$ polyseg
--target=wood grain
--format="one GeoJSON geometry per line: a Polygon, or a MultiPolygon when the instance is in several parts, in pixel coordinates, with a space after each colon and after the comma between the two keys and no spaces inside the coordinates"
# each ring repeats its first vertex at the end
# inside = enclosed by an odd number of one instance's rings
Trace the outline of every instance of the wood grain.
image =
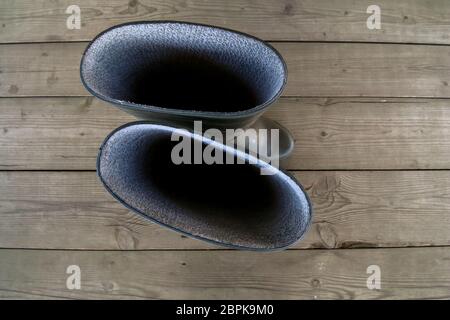
{"type": "MultiPolygon", "coordinates": [[[[320,172],[294,172],[298,180],[303,184],[311,198],[314,212],[313,225],[305,239],[296,244],[293,248],[349,248],[372,247],[439,246],[450,245],[450,171],[374,171],[320,172]]],[[[0,172],[0,248],[77,249],[102,249],[111,250],[128,249],[218,249],[218,247],[185,237],[149,222],[128,211],[117,202],[103,189],[94,172],[0,172]]]]}
{"type": "Polygon", "coordinates": [[[413,43],[432,43],[449,44],[450,8],[447,0],[402,0],[398,1],[378,0],[376,4],[381,7],[382,30],[369,30],[366,26],[366,21],[370,14],[366,13],[367,7],[375,3],[369,0],[358,1],[352,0],[272,0],[264,1],[230,0],[226,1],[216,0],[203,1],[199,0],[184,1],[180,0],[86,0],[79,3],[82,23],[80,30],[69,30],[66,26],[66,21],[69,15],[65,13],[67,7],[75,3],[68,0],[55,1],[49,0],[5,0],[0,3],[0,42],[30,42],[91,40],[98,33],[111,26],[125,22],[145,20],[177,20],[211,24],[234,29],[252,34],[267,40],[312,41],[363,41],[413,43]]]}
{"type": "Polygon", "coordinates": [[[404,249],[388,249],[287,251],[264,254],[231,251],[171,252],[125,252],[22,250],[0,250],[0,298],[15,298],[52,299],[56,298],[109,299],[254,299],[448,299],[450,295],[450,248],[408,248],[404,249]],[[69,265],[78,265],[81,270],[81,290],[68,290],[66,286],[66,270],[69,265]],[[371,265],[378,265],[381,270],[381,289],[369,290],[366,283],[368,277],[367,268],[371,265]]]}
{"type": "Polygon", "coordinates": [[[286,0],[280,1],[222,0],[87,0],[80,3],[83,24],[80,30],[67,30],[65,9],[74,3],[68,0],[3,0],[0,4],[0,298],[53,298],[250,299],[450,299],[450,144],[450,45],[450,6],[447,0],[376,1],[382,11],[382,30],[369,30],[366,26],[368,0],[286,0]],[[284,95],[266,115],[291,129],[296,141],[295,151],[287,166],[294,174],[310,195],[314,208],[313,224],[305,238],[290,250],[265,254],[228,250],[185,237],[149,222],[125,209],[104,190],[93,171],[97,152],[100,143],[111,130],[135,119],[90,96],[80,83],[79,64],[84,47],[98,32],[117,24],[131,21],[159,19],[189,21],[216,25],[243,31],[272,42],[285,58],[289,69],[289,80],[284,95]],[[82,290],[66,290],[66,267],[73,264],[80,265],[82,272],[82,290]],[[369,290],[366,286],[368,265],[381,266],[381,290],[369,290]]]}
{"type": "MultiPolygon", "coordinates": [[[[450,100],[442,99],[398,99],[356,98],[283,98],[272,107],[267,116],[280,122],[292,132],[296,141],[294,152],[286,167],[293,170],[400,169],[450,169],[450,141],[444,138],[450,136],[450,100]]],[[[136,119],[102,101],[88,97],[54,97],[50,98],[0,98],[0,170],[95,170],[95,163],[99,145],[112,130],[123,124],[136,119]]]]}
{"type": "MultiPolygon", "coordinates": [[[[446,46],[346,43],[276,43],[275,46],[285,58],[288,65],[289,73],[288,83],[284,92],[284,96],[318,96],[322,97],[337,96],[402,97],[450,97],[450,46],[446,46]]],[[[0,46],[0,54],[2,61],[0,68],[0,97],[39,96],[84,96],[89,95],[80,82],[79,68],[80,58],[87,43],[42,43],[40,44],[12,44],[0,46]]]]}

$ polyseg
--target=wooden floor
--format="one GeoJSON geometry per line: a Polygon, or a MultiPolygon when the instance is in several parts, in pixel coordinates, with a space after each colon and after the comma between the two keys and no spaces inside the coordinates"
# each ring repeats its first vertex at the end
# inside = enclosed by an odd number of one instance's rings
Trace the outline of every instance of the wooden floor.
{"type": "Polygon", "coordinates": [[[368,30],[366,8],[374,2],[363,0],[273,0],[261,1],[239,0],[86,0],[80,1],[82,24],[81,30],[67,30],[65,9],[76,2],[69,0],[0,0],[0,298],[127,298],[314,299],[345,298],[349,299],[450,298],[450,2],[446,0],[379,0],[375,3],[381,7],[381,30],[368,30]],[[79,74],[80,57],[89,40],[106,27],[129,21],[158,19],[191,21],[218,25],[247,32],[269,41],[282,53],[288,63],[289,79],[284,95],[267,114],[291,129],[296,141],[296,148],[288,167],[305,187],[311,197],[315,212],[314,223],[306,238],[289,250],[265,254],[226,250],[184,237],[143,220],[121,206],[103,189],[95,175],[95,160],[100,143],[110,131],[133,118],[90,96],[80,83],[79,74]],[[66,289],[66,267],[77,264],[81,269],[81,290],[66,289]],[[367,267],[377,264],[381,270],[381,289],[367,289],[367,267]]]}

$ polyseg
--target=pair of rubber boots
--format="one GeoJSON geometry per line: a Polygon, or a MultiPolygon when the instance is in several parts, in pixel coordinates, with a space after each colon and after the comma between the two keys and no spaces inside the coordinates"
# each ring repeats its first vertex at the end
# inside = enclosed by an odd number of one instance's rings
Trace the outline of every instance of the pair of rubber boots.
{"type": "Polygon", "coordinates": [[[249,35],[217,27],[179,22],[158,21],[134,23],[116,26],[98,35],[85,50],[81,63],[81,79],[86,88],[95,96],[143,120],[126,124],[113,131],[101,145],[97,162],[97,172],[106,189],[127,208],[157,223],[192,237],[234,248],[257,250],[273,250],[287,247],[301,238],[310,225],[312,209],[307,195],[295,178],[278,168],[293,150],[293,139],[287,130],[277,123],[260,116],[280,95],[286,83],[287,69],[282,57],[273,47],[249,35]]]}

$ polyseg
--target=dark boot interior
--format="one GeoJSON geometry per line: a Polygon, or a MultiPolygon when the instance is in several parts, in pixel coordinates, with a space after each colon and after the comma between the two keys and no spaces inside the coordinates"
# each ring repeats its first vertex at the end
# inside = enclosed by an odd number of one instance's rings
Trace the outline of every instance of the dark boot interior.
{"type": "Polygon", "coordinates": [[[278,54],[263,42],[241,34],[212,27],[176,23],[150,24],[143,23],[122,26],[109,30],[95,40],[85,54],[82,65],[82,77],[86,85],[95,93],[107,98],[136,104],[174,109],[217,112],[232,112],[248,110],[271,101],[278,95],[284,84],[286,75],[283,62],[278,54]]]}
{"type": "Polygon", "coordinates": [[[134,124],[115,132],[104,144],[99,157],[99,175],[106,186],[122,201],[142,214],[168,226],[198,237],[229,245],[255,249],[271,249],[284,247],[296,241],[305,231],[310,219],[310,208],[306,196],[296,182],[281,172],[274,175],[261,175],[260,166],[253,164],[237,164],[235,153],[234,164],[174,164],[171,158],[171,152],[177,141],[171,141],[171,128],[145,124],[134,124]]]}

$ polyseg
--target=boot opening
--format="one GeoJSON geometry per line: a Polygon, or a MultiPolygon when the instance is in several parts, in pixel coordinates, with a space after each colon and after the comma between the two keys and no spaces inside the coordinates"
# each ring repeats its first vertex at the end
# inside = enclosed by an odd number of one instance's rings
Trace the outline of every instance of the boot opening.
{"type": "Polygon", "coordinates": [[[277,52],[260,40],[235,32],[207,26],[183,23],[167,22],[163,23],[146,23],[130,24],[112,28],[96,38],[85,52],[81,66],[83,82],[93,93],[107,100],[171,109],[213,112],[232,112],[245,111],[266,104],[276,98],[284,86],[286,75],[284,63],[277,52]]]}
{"type": "MultiPolygon", "coordinates": [[[[103,182],[110,192],[129,207],[162,224],[196,237],[232,246],[255,249],[272,249],[285,247],[299,239],[306,230],[310,220],[310,206],[306,195],[295,181],[280,171],[273,175],[261,175],[260,166],[256,164],[236,164],[240,153],[234,153],[234,164],[174,164],[171,158],[171,152],[176,142],[171,140],[171,128],[155,125],[141,123],[127,126],[117,131],[105,141],[99,156],[98,172],[103,182]]],[[[221,145],[217,144],[216,150],[221,149],[221,145]]]]}

